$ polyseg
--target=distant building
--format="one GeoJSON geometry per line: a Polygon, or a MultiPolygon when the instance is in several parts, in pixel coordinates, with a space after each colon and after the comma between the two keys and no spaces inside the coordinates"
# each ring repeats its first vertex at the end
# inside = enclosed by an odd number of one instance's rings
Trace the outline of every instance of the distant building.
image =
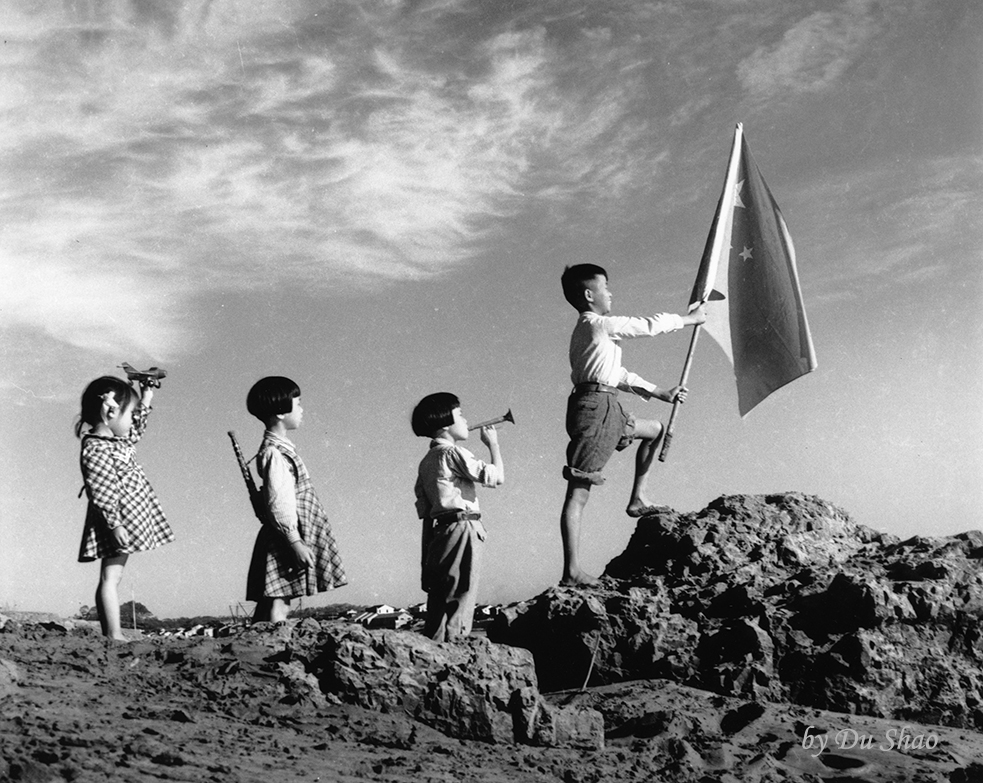
{"type": "Polygon", "coordinates": [[[354,622],[361,624],[369,628],[382,628],[399,629],[414,621],[414,617],[408,611],[383,604],[368,609],[349,618],[354,622]]]}

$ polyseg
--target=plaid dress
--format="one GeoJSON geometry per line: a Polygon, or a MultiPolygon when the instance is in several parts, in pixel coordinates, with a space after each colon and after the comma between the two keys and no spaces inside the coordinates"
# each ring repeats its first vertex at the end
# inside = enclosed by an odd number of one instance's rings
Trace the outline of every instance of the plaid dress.
{"type": "Polygon", "coordinates": [[[150,409],[138,403],[133,415],[133,426],[126,437],[106,437],[90,434],[82,436],[80,464],[88,500],[87,514],[78,558],[81,563],[107,557],[149,550],[173,541],[176,537],[167,522],[158,500],[141,467],[135,460],[135,446],[145,430],[150,409]],[[121,525],[129,532],[129,546],[118,550],[109,529],[121,525]]]}
{"type": "Polygon", "coordinates": [[[326,513],[314,490],[306,467],[289,441],[266,433],[257,456],[257,466],[265,464],[260,457],[266,449],[276,449],[286,458],[295,481],[299,534],[313,556],[316,565],[308,569],[299,569],[291,548],[284,535],[273,521],[263,523],[257,536],[247,578],[246,600],[258,601],[264,598],[293,598],[305,595],[309,596],[345,585],[347,580],[326,513]]]}

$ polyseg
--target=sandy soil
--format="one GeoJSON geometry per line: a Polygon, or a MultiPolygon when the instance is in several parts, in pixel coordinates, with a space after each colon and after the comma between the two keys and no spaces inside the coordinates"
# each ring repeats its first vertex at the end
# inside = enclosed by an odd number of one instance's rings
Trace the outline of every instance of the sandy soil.
{"type": "Polygon", "coordinates": [[[659,681],[636,682],[549,696],[555,703],[585,702],[603,711],[608,736],[603,750],[586,751],[495,745],[450,739],[400,714],[381,714],[334,702],[308,689],[286,655],[271,653],[289,639],[290,627],[223,638],[136,638],[129,644],[105,642],[91,625],[75,622],[23,622],[30,617],[8,622],[0,634],[0,781],[242,781],[271,782],[368,780],[421,783],[441,781],[533,782],[556,781],[571,783],[674,781],[732,783],[739,781],[861,781],[891,783],[983,781],[983,735],[963,730],[908,725],[907,734],[935,746],[898,748],[902,723],[819,711],[783,704],[758,706],[659,681]],[[820,736],[829,742],[820,753],[820,736]]]}

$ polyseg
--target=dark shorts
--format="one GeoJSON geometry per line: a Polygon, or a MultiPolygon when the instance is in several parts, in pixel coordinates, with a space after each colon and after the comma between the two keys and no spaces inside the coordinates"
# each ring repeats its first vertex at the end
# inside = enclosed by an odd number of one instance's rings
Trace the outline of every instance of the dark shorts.
{"type": "Polygon", "coordinates": [[[616,394],[596,391],[582,392],[575,391],[568,399],[566,427],[570,440],[567,450],[567,464],[563,470],[563,475],[567,480],[591,484],[603,484],[602,470],[614,452],[627,448],[634,438],[635,416],[623,409],[616,394]]]}

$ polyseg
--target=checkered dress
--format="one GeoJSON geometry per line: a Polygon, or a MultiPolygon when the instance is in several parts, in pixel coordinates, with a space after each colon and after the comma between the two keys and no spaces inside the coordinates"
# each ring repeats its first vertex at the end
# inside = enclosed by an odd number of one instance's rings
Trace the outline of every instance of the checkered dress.
{"type": "Polygon", "coordinates": [[[135,460],[135,446],[145,430],[150,409],[139,404],[134,412],[132,429],[126,437],[108,437],[86,434],[82,439],[80,465],[89,502],[78,559],[82,562],[153,549],[176,539],[167,522],[158,500],[141,467],[135,460]],[[129,532],[129,546],[118,550],[109,529],[121,525],[129,532]]]}
{"type": "Polygon", "coordinates": [[[314,558],[315,566],[305,570],[298,569],[291,547],[274,523],[268,522],[261,527],[256,540],[247,578],[246,600],[257,601],[263,598],[293,598],[305,595],[309,596],[345,585],[347,580],[326,513],[313,488],[307,469],[290,442],[280,438],[266,436],[260,448],[260,454],[267,449],[276,449],[286,458],[296,482],[296,493],[299,534],[314,558]]]}

